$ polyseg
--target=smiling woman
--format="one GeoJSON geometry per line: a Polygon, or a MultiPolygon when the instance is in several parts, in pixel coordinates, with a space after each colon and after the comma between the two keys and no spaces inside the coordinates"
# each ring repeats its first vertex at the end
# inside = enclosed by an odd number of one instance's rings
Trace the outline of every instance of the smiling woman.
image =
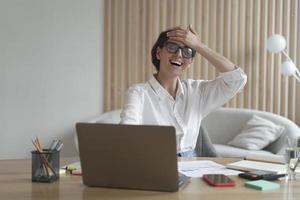
{"type": "Polygon", "coordinates": [[[160,34],[151,51],[152,58],[152,62],[157,71],[147,82],[134,85],[128,89],[126,102],[121,113],[121,123],[126,124],[170,125],[175,127],[176,130],[178,155],[191,156],[196,156],[194,151],[199,133],[201,121],[207,114],[224,104],[243,88],[246,82],[246,76],[243,71],[223,56],[212,50],[201,42],[197,33],[190,27],[184,27],[180,26],[165,31],[160,34]],[[190,79],[181,81],[180,77],[184,71],[190,67],[196,52],[207,60],[220,72],[220,76],[213,80],[207,81],[190,79]]]}

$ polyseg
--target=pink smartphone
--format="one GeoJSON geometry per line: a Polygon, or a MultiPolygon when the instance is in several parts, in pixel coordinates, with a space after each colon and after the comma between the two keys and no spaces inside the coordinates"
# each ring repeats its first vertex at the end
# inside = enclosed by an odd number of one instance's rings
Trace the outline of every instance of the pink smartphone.
{"type": "Polygon", "coordinates": [[[203,180],[208,183],[208,184],[212,186],[225,187],[230,187],[235,186],[235,181],[234,181],[227,176],[223,174],[206,174],[204,175],[203,176],[203,180]]]}

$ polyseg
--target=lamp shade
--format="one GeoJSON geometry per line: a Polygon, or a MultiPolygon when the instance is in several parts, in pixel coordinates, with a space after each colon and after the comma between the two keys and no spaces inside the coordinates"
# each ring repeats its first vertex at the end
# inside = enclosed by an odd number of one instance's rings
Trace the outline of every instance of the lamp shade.
{"type": "Polygon", "coordinates": [[[267,48],[270,52],[274,53],[278,53],[282,51],[286,48],[286,41],[284,37],[278,34],[277,34],[270,36],[267,41],[267,48]]]}
{"type": "Polygon", "coordinates": [[[281,74],[285,76],[290,76],[294,75],[296,71],[296,67],[294,63],[291,61],[286,61],[282,63],[281,68],[281,74]]]}

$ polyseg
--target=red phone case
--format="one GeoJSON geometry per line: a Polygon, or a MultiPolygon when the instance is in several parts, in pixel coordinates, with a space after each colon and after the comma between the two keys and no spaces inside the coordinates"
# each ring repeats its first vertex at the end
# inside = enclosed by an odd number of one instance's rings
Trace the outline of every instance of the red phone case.
{"type": "Polygon", "coordinates": [[[235,182],[225,175],[221,174],[207,174],[203,175],[203,180],[208,183],[208,184],[212,186],[225,187],[231,187],[235,186],[235,182]],[[217,179],[222,178],[222,179],[226,179],[225,183],[224,181],[219,181],[213,180],[215,176],[219,176],[218,177],[217,179]]]}

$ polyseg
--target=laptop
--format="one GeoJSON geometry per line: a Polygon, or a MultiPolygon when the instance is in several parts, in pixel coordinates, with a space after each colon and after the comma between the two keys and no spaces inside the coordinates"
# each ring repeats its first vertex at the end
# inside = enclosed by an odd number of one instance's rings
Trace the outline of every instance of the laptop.
{"type": "Polygon", "coordinates": [[[88,186],[97,187],[104,187],[134,189],[162,191],[178,191],[179,187],[185,184],[189,178],[183,175],[179,175],[177,168],[176,139],[175,128],[171,126],[132,125],[110,124],[88,123],[77,123],[76,128],[78,139],[79,150],[82,173],[83,183],[88,186]]]}

